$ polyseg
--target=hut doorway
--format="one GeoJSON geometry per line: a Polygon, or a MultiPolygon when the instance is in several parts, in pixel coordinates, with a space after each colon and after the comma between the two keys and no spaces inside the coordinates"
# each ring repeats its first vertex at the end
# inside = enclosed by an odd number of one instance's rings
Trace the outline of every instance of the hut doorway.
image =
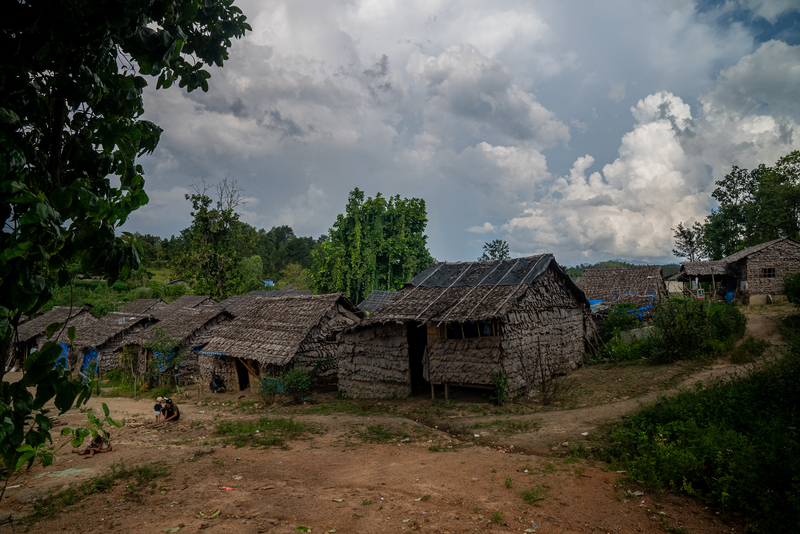
{"type": "Polygon", "coordinates": [[[427,329],[418,323],[409,323],[407,326],[407,339],[409,354],[409,366],[412,392],[412,396],[421,393],[426,393],[429,388],[429,383],[424,377],[424,357],[427,346],[427,329]]]}
{"type": "Polygon", "coordinates": [[[239,391],[243,391],[249,388],[250,384],[249,371],[247,367],[240,358],[234,358],[237,377],[239,391]]]}

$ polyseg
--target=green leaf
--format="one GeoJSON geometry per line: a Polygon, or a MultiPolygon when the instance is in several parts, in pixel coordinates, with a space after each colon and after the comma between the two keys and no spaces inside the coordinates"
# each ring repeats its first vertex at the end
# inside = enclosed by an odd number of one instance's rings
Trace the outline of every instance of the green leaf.
{"type": "Polygon", "coordinates": [[[213,513],[210,517],[210,519],[211,519],[215,518],[219,516],[221,512],[221,510],[217,510],[217,511],[213,513]]]}
{"type": "Polygon", "coordinates": [[[46,337],[48,338],[52,337],[54,333],[55,333],[61,329],[63,325],[60,323],[52,323],[46,327],[45,332],[46,337]]]}
{"type": "Polygon", "coordinates": [[[333,502],[342,503],[343,501],[343,499],[333,499],[332,498],[333,502]]]}
{"type": "Polygon", "coordinates": [[[101,405],[105,416],[108,417],[110,414],[109,408],[108,408],[107,404],[103,402],[101,405]]]}
{"type": "Polygon", "coordinates": [[[70,345],[74,344],[75,341],[77,336],[76,333],[76,329],[74,326],[70,326],[69,328],[68,326],[68,337],[70,345]]]}
{"type": "Polygon", "coordinates": [[[303,525],[296,527],[296,529],[295,530],[299,532],[311,532],[311,530],[309,527],[301,526],[303,525]]]}

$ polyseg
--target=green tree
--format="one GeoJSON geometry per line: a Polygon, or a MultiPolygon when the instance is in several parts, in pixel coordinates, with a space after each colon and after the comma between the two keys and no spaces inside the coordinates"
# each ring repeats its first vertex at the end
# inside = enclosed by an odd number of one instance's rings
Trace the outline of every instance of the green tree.
{"type": "Polygon", "coordinates": [[[192,202],[193,210],[191,214],[193,221],[191,226],[185,230],[188,246],[184,253],[177,261],[177,272],[183,277],[195,279],[194,290],[196,294],[209,295],[220,300],[244,290],[249,286],[242,268],[242,259],[237,252],[244,235],[240,231],[242,224],[235,209],[243,203],[242,189],[235,180],[226,178],[214,186],[202,182],[192,185],[195,193],[186,195],[186,199],[192,202]],[[216,205],[208,193],[213,186],[217,193],[216,205]]]}
{"type": "Polygon", "coordinates": [[[338,215],[336,221],[329,231],[329,240],[318,240],[319,248],[313,251],[314,262],[310,271],[311,285],[316,293],[345,292],[353,302],[358,302],[375,289],[397,290],[415,275],[431,266],[434,261],[426,247],[427,237],[424,232],[428,220],[423,199],[403,199],[398,195],[385,200],[379,192],[375,198],[365,198],[364,193],[357,188],[350,193],[345,214],[338,215]]]}
{"type": "Polygon", "coordinates": [[[479,260],[502,260],[510,258],[509,245],[504,240],[496,239],[489,242],[484,243],[483,248],[483,253],[479,260]]]}
{"type": "Polygon", "coordinates": [[[716,183],[717,187],[712,195],[720,205],[710,214],[703,225],[702,246],[712,260],[717,260],[750,246],[782,237],[800,237],[800,151],[795,151],[783,157],[772,167],[761,165],[750,171],[734,166],[729,174],[716,183]]]}
{"type": "Polygon", "coordinates": [[[696,221],[692,227],[685,227],[681,221],[674,230],[675,247],[672,251],[675,256],[686,258],[689,262],[694,262],[705,256],[705,252],[702,248],[703,238],[703,226],[696,221]]]}
{"type": "MultiPolygon", "coordinates": [[[[126,277],[139,265],[140,249],[129,233],[115,234],[131,212],[147,202],[142,169],[135,157],[154,151],[162,129],[142,118],[145,75],[157,78],[156,88],[177,84],[188,91],[200,88],[207,91],[209,74],[205,65],[222,66],[232,39],[242,37],[249,28],[241,11],[228,0],[155,0],[147,3],[133,0],[75,0],[68,2],[28,0],[5,3],[0,21],[0,37],[3,53],[0,57],[0,214],[4,226],[0,236],[0,354],[6,355],[21,315],[34,315],[50,298],[56,286],[70,284],[69,262],[78,261],[85,273],[103,275],[111,282],[126,277]]],[[[86,402],[92,390],[86,376],[72,380],[52,367],[62,348],[50,342],[26,358],[23,379],[13,384],[3,381],[0,390],[0,454],[7,469],[17,469],[38,456],[46,463],[53,459],[46,447],[52,425],[44,405],[54,398],[57,411],[65,412],[76,402],[86,402]]],[[[0,379],[5,366],[0,364],[0,379]]]]}
{"type": "Polygon", "coordinates": [[[261,257],[257,255],[253,255],[241,261],[241,270],[245,290],[249,290],[260,289],[262,285],[262,278],[263,266],[261,257]]]}

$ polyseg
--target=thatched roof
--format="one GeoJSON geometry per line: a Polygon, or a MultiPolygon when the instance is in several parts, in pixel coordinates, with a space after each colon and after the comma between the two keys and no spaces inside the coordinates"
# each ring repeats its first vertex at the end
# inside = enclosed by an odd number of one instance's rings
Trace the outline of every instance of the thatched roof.
{"type": "Polygon", "coordinates": [[[775,244],[784,241],[788,241],[796,245],[800,245],[800,242],[787,237],[785,238],[781,238],[770,241],[746,248],[740,251],[726,257],[722,260],[729,264],[738,262],[740,260],[756,252],[758,252],[775,244]]]}
{"type": "Polygon", "coordinates": [[[247,359],[257,360],[261,363],[281,366],[289,363],[312,329],[339,305],[361,317],[364,315],[341,293],[334,294],[290,296],[279,299],[270,298],[256,300],[239,316],[219,329],[203,350],[203,354],[225,355],[247,359]]]}
{"type": "Polygon", "coordinates": [[[239,315],[256,300],[263,297],[250,294],[246,295],[233,295],[219,303],[220,307],[231,313],[234,317],[239,315]]]}
{"type": "MultiPolygon", "coordinates": [[[[111,312],[93,323],[76,329],[77,337],[74,345],[81,347],[91,347],[98,348],[113,340],[117,336],[135,327],[154,320],[153,315],[143,314],[136,314],[115,312],[111,312]]],[[[58,341],[65,341],[61,339],[58,341]]]]}
{"type": "Polygon", "coordinates": [[[373,290],[362,302],[358,304],[358,308],[362,311],[370,314],[374,312],[383,305],[392,300],[397,295],[397,291],[377,290],[373,290]]]}
{"type": "Polygon", "coordinates": [[[158,323],[133,335],[127,343],[143,345],[156,339],[160,330],[164,331],[175,340],[185,341],[201,329],[210,323],[215,323],[219,319],[226,320],[232,318],[230,313],[219,307],[200,307],[194,308],[183,308],[175,310],[170,314],[160,319],[158,323]]]}
{"type": "Polygon", "coordinates": [[[138,299],[119,308],[119,312],[133,314],[144,314],[167,306],[167,303],[161,299],[138,299]]]}
{"type": "Polygon", "coordinates": [[[584,269],[582,277],[578,280],[578,285],[583,291],[589,300],[617,300],[639,304],[652,298],[644,296],[646,293],[653,292],[656,300],[665,294],[665,289],[660,266],[637,266],[628,268],[612,269],[584,269]]]}
{"type": "Polygon", "coordinates": [[[724,259],[717,261],[708,261],[686,262],[682,263],[677,279],[683,278],[689,276],[719,276],[724,275],[726,271],[727,263],[724,259]]]}
{"type": "Polygon", "coordinates": [[[582,293],[556,263],[551,253],[515,259],[451,263],[441,262],[416,276],[389,302],[367,318],[362,324],[415,321],[423,323],[432,322],[461,322],[490,320],[503,316],[516,302],[536,279],[548,269],[552,269],[579,298],[585,301],[582,293]]]}
{"type": "Polygon", "coordinates": [[[82,319],[91,321],[90,314],[86,308],[82,307],[75,307],[57,306],[49,311],[37,317],[33,318],[18,326],[17,330],[19,342],[25,342],[44,334],[47,327],[53,323],[67,323],[67,326],[73,325],[79,317],[82,319]]]}
{"type": "Polygon", "coordinates": [[[183,295],[165,307],[156,310],[152,313],[160,320],[170,316],[178,310],[185,308],[191,309],[201,307],[217,307],[219,306],[218,302],[209,296],[199,295],[183,295]]]}
{"type": "Polygon", "coordinates": [[[311,295],[312,291],[302,290],[298,290],[291,284],[279,290],[254,290],[249,293],[249,295],[254,296],[272,298],[280,298],[288,296],[311,295]]]}

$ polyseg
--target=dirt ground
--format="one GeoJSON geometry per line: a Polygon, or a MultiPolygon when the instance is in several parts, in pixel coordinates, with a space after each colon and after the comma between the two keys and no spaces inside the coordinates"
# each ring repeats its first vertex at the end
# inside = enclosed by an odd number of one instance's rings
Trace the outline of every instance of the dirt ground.
{"type": "MultiPolygon", "coordinates": [[[[114,451],[88,459],[72,454],[69,444],[58,452],[54,466],[33,468],[10,481],[0,508],[0,517],[27,521],[3,526],[4,532],[179,532],[256,533],[323,532],[531,532],[542,533],[683,532],[695,534],[743,531],[745,522],[674,494],[652,495],[628,480],[617,467],[564,455],[575,445],[591,446],[601,424],[620,419],[643,403],[701,380],[723,379],[738,368],[723,358],[704,368],[691,365],[654,366],[645,364],[587,366],[573,373],[574,388],[554,406],[542,407],[533,399],[500,408],[492,405],[487,392],[452,387],[451,399],[431,401],[429,393],[401,401],[349,402],[337,399],[335,393],[315,393],[306,404],[267,410],[258,396],[229,393],[220,395],[194,390],[177,400],[183,416],[177,425],[154,425],[151,398],[93,397],[87,406],[97,411],[104,401],[115,418],[126,425],[112,431],[114,451]],[[280,448],[234,447],[214,431],[221,421],[253,422],[266,417],[273,421],[290,419],[306,428],[280,448]],[[164,472],[139,484],[134,476],[117,478],[108,491],[96,493],[72,504],[68,498],[43,507],[47,495],[75,488],[124,464],[126,468],[149,465],[164,472]],[[522,499],[525,490],[537,500],[531,504],[522,499]]],[[[787,305],[749,308],[748,333],[781,344],[776,321],[794,310],[787,305]]],[[[73,410],[59,418],[68,427],[84,423],[84,411],[73,410]]]]}

